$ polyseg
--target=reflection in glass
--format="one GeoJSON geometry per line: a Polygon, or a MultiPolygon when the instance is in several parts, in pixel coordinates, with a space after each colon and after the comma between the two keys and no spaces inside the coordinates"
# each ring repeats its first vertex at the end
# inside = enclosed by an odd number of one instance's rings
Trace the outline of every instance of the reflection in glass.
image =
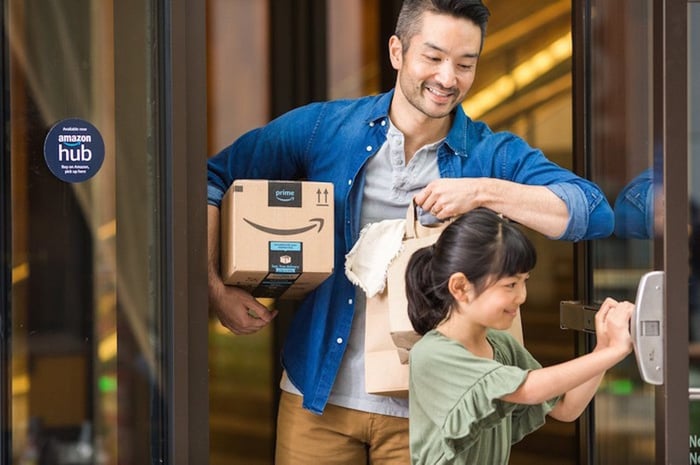
{"type": "Polygon", "coordinates": [[[653,168],[648,168],[638,175],[620,191],[614,203],[615,221],[614,235],[620,238],[650,239],[654,237],[654,199],[653,168]]]}
{"type": "MultiPolygon", "coordinates": [[[[598,302],[609,296],[622,300],[635,301],[639,278],[653,267],[653,237],[652,128],[652,5],[650,0],[595,0],[591,2],[590,23],[590,178],[604,190],[616,213],[615,236],[591,244],[592,289],[589,297],[598,302]]],[[[594,403],[594,463],[602,465],[653,464],[655,457],[654,388],[641,380],[634,356],[632,355],[606,374],[594,403]]]]}

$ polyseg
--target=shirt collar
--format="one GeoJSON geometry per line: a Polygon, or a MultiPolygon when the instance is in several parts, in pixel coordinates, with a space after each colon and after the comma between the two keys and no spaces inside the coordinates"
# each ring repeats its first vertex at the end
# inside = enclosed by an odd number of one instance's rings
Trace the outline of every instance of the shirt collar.
{"type": "MultiPolygon", "coordinates": [[[[469,127],[473,124],[471,120],[466,114],[461,104],[454,109],[455,116],[451,129],[443,143],[455,154],[461,156],[467,156],[467,135],[469,127]]],[[[384,119],[388,124],[389,118],[389,109],[394,93],[394,88],[390,91],[380,95],[371,109],[366,122],[371,125],[379,123],[384,119]]]]}
{"type": "Polygon", "coordinates": [[[370,110],[366,123],[372,125],[380,122],[384,119],[388,124],[389,113],[389,109],[394,93],[394,89],[378,96],[378,98],[370,110]]]}
{"type": "Polygon", "coordinates": [[[457,155],[467,157],[467,139],[468,130],[472,123],[471,119],[466,114],[461,104],[456,107],[454,111],[454,118],[452,126],[445,140],[445,144],[457,155]]]}

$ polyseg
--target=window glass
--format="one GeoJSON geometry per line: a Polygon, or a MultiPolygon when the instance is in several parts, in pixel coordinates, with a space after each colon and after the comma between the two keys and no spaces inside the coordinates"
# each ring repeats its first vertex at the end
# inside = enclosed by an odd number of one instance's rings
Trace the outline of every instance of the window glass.
{"type": "MultiPolygon", "coordinates": [[[[3,160],[10,166],[11,279],[10,308],[3,307],[3,321],[10,322],[8,351],[9,431],[7,448],[11,463],[100,464],[167,462],[167,438],[163,437],[166,420],[163,393],[168,392],[163,368],[163,324],[160,311],[160,233],[157,140],[159,115],[157,102],[158,57],[149,51],[156,48],[157,15],[151,2],[84,0],[51,3],[37,0],[11,0],[3,2],[8,57],[7,82],[9,99],[9,144],[3,160]],[[104,142],[104,161],[87,180],[68,180],[50,170],[44,150],[56,141],[49,138],[52,126],[76,135],[71,120],[91,124],[104,142]]],[[[65,140],[56,152],[78,172],[91,163],[98,149],[85,140],[65,140]]]]}
{"type": "MultiPolygon", "coordinates": [[[[652,1],[622,0],[599,0],[591,2],[590,45],[590,153],[588,161],[592,180],[601,186],[616,213],[615,234],[609,238],[591,243],[592,299],[599,304],[607,296],[634,302],[639,281],[643,274],[653,269],[653,226],[647,201],[653,200],[652,185],[653,88],[652,83],[652,1]]],[[[650,464],[655,462],[654,387],[641,380],[634,354],[606,373],[594,402],[595,462],[603,465],[650,464]]]]}
{"type": "MultiPolygon", "coordinates": [[[[689,147],[688,160],[689,184],[690,252],[689,315],[690,362],[689,367],[690,372],[689,387],[696,389],[700,387],[700,234],[700,162],[700,96],[700,92],[695,84],[700,78],[700,3],[690,3],[688,13],[688,61],[689,147]]],[[[690,404],[689,442],[690,450],[690,463],[700,463],[700,401],[694,399],[690,404]]]]}

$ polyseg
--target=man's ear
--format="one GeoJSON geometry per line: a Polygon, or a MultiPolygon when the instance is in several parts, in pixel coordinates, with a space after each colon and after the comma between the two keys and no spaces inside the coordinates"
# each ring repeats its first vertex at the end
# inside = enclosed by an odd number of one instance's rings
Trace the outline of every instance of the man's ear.
{"type": "Polygon", "coordinates": [[[448,288],[454,299],[458,302],[469,302],[471,299],[471,295],[473,286],[463,273],[459,272],[460,273],[453,273],[450,277],[448,283],[448,288]]]}
{"type": "Polygon", "coordinates": [[[399,70],[401,66],[403,58],[403,49],[401,41],[396,35],[392,35],[389,40],[389,52],[391,64],[395,70],[399,70]]]}

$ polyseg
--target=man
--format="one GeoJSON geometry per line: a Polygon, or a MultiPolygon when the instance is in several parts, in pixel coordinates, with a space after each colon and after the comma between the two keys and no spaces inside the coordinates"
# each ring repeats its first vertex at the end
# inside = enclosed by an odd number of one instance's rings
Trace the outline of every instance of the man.
{"type": "Polygon", "coordinates": [[[335,273],[302,302],[293,319],[281,357],[284,370],[279,413],[276,464],[409,464],[407,400],[366,394],[364,387],[363,357],[365,300],[344,275],[344,259],[365,224],[392,218],[403,218],[412,197],[423,211],[443,220],[483,205],[552,238],[577,241],[610,235],[613,227],[612,211],[599,187],[548,161],[541,152],[510,133],[495,134],[484,124],[471,121],[460,106],[473,82],[489,13],[480,0],[404,0],[395,31],[389,42],[390,61],[398,73],[395,89],[385,94],[352,100],[317,103],[292,110],[263,127],[247,133],[209,161],[209,271],[210,303],[224,326],[237,334],[251,334],[268,324],[275,316],[244,290],[223,285],[219,272],[219,203],[233,179],[305,179],[335,183],[335,273]]]}

